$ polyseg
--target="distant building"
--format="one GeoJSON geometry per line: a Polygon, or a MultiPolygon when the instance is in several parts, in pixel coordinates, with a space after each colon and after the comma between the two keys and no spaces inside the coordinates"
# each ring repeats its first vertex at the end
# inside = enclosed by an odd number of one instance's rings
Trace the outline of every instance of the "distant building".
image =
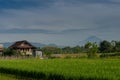
{"type": "Polygon", "coordinates": [[[4,54],[3,53],[4,48],[3,44],[0,44],[0,55],[4,54]]]}
{"type": "Polygon", "coordinates": [[[18,41],[14,43],[14,44],[9,47],[11,49],[15,50],[18,54],[23,55],[31,55],[35,56],[36,54],[36,50],[35,52],[36,48],[36,47],[29,43],[28,41],[24,40],[22,41],[18,41]]]}
{"type": "Polygon", "coordinates": [[[36,50],[36,52],[35,56],[39,58],[42,58],[43,56],[43,54],[41,50],[36,50]]]}

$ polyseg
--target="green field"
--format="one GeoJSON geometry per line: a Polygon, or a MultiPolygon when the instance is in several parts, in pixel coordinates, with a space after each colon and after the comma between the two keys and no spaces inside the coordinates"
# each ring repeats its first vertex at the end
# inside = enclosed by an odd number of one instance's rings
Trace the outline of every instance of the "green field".
{"type": "Polygon", "coordinates": [[[0,74],[0,80],[19,80],[17,79],[16,78],[14,75],[3,74],[0,74]]]}
{"type": "Polygon", "coordinates": [[[25,59],[23,60],[0,60],[0,73],[13,75],[20,79],[25,79],[23,78],[30,80],[36,79],[37,80],[120,80],[120,59],[42,59],[44,60],[36,59],[25,59]]]}

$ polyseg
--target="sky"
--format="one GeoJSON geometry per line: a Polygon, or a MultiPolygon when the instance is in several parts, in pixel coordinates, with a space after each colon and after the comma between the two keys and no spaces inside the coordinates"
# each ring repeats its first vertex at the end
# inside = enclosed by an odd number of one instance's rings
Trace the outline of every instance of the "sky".
{"type": "Polygon", "coordinates": [[[87,38],[90,36],[96,36],[104,40],[110,40],[108,41],[115,40],[120,40],[120,35],[119,37],[120,29],[120,0],[0,0],[0,42],[12,42],[22,40],[27,40],[31,42],[38,42],[48,44],[54,43],[58,45],[74,45],[87,38]]]}

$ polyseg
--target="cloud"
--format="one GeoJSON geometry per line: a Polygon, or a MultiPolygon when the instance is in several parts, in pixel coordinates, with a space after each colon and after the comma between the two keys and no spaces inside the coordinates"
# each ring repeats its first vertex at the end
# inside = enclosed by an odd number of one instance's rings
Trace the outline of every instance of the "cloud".
{"type": "Polygon", "coordinates": [[[1,29],[0,32],[2,34],[9,34],[7,33],[12,34],[36,34],[34,33],[38,34],[36,33],[49,34],[55,34],[57,32],[49,30],[37,29],[1,29]]]}
{"type": "MultiPolygon", "coordinates": [[[[8,33],[13,37],[17,38],[16,37],[18,36],[12,36],[14,33],[18,33],[15,35],[20,35],[22,39],[26,38],[21,36],[30,33],[35,36],[36,41],[38,41],[37,38],[38,40],[37,36],[41,37],[43,42],[55,42],[61,44],[63,41],[63,44],[67,44],[73,42],[79,41],[82,39],[92,35],[95,35],[99,37],[99,36],[106,39],[119,39],[118,35],[120,30],[119,24],[120,18],[120,8],[119,1],[117,0],[47,0],[49,1],[43,0],[10,0],[8,1],[11,1],[8,6],[7,4],[9,3],[5,3],[9,0],[3,2],[5,4],[3,7],[1,4],[0,8],[2,8],[0,12],[0,23],[1,33],[7,33],[5,34],[4,35],[8,37],[6,34],[8,34],[8,33]],[[14,1],[16,4],[15,6],[13,3],[14,1]],[[7,5],[6,8],[5,6],[6,4],[7,5]]],[[[27,39],[33,40],[30,36],[26,36],[29,38],[27,39]]],[[[2,0],[0,0],[0,1],[4,1],[2,0]]]]}
{"type": "Polygon", "coordinates": [[[120,5],[120,0],[108,0],[111,2],[119,3],[120,5]]]}
{"type": "MultiPolygon", "coordinates": [[[[41,6],[35,7],[26,8],[18,9],[6,9],[2,10],[1,19],[0,17],[0,22],[1,26],[5,27],[6,28],[28,28],[43,29],[60,30],[69,29],[69,28],[71,29],[76,28],[74,29],[79,29],[92,28],[96,27],[101,26],[101,24],[104,23],[104,19],[109,19],[107,18],[116,19],[113,17],[119,16],[120,10],[119,11],[120,6],[118,5],[112,5],[97,3],[91,4],[90,2],[89,4],[83,3],[79,3],[79,5],[68,3],[63,0],[61,1],[57,1],[53,3],[53,4],[48,7],[41,8],[41,6]],[[102,23],[100,24],[98,23],[102,23]]],[[[87,3],[87,0],[86,1],[87,3]]]]}

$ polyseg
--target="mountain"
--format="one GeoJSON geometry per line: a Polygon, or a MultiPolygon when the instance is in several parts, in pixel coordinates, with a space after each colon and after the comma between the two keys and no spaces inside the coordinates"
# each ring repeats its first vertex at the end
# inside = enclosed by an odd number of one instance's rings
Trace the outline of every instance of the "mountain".
{"type": "Polygon", "coordinates": [[[39,48],[44,47],[47,45],[45,44],[33,42],[30,42],[31,44],[37,47],[41,47],[39,48]]]}
{"type": "Polygon", "coordinates": [[[57,47],[57,45],[52,43],[50,44],[46,45],[48,46],[57,47]]]}
{"type": "MultiPolygon", "coordinates": [[[[84,46],[87,42],[96,42],[98,44],[103,40],[95,36],[91,36],[86,39],[82,41],[81,41],[77,44],[76,45],[84,46]]],[[[37,42],[30,42],[31,44],[37,47],[41,47],[40,48],[47,46],[50,46],[62,48],[66,46],[62,46],[58,45],[51,43],[53,44],[45,44],[37,42]]],[[[1,44],[5,45],[3,46],[7,48],[8,47],[14,43],[15,42],[6,42],[1,44]]]]}
{"type": "Polygon", "coordinates": [[[82,46],[86,44],[88,42],[92,42],[92,43],[96,42],[98,44],[103,40],[95,36],[91,36],[89,37],[84,40],[79,42],[79,45],[82,46]]]}
{"type": "Polygon", "coordinates": [[[30,42],[31,44],[37,47],[41,47],[40,48],[47,46],[57,47],[62,48],[66,46],[57,45],[53,43],[49,44],[44,44],[40,43],[30,42]]]}
{"type": "Polygon", "coordinates": [[[6,43],[2,43],[5,48],[6,48],[12,45],[14,43],[12,42],[4,42],[6,43]]]}

